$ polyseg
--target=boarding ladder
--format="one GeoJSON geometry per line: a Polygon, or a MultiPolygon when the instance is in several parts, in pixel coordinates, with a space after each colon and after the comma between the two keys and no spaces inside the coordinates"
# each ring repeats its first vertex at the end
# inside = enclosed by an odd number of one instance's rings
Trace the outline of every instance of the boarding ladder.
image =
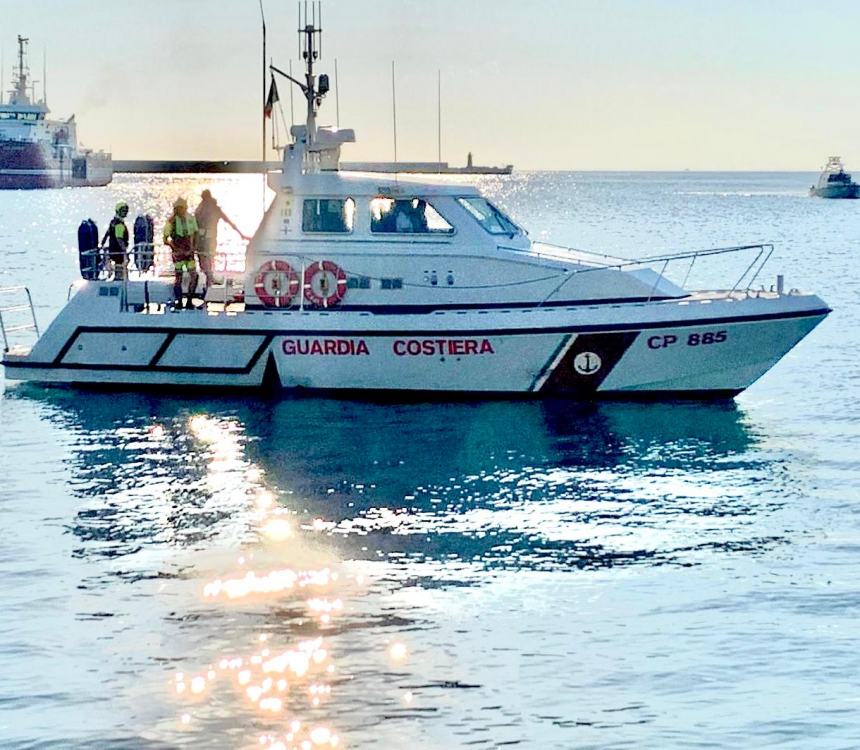
{"type": "Polygon", "coordinates": [[[0,333],[2,333],[4,352],[9,352],[11,348],[10,343],[10,335],[29,331],[33,331],[38,340],[39,332],[30,290],[24,286],[16,286],[14,287],[0,288],[0,302],[5,298],[13,298],[12,303],[7,305],[0,304],[0,333]],[[29,312],[29,323],[26,317],[22,318],[25,312],[29,312]],[[26,295],[26,302],[21,301],[26,295]],[[17,296],[18,300],[13,299],[17,296]]]}

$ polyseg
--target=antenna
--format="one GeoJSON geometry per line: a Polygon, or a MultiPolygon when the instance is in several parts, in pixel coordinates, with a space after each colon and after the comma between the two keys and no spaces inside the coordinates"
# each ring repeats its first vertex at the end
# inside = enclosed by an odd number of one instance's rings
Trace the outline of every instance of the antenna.
{"type": "Polygon", "coordinates": [[[336,125],[339,129],[339,98],[338,75],[338,71],[337,58],[334,59],[335,79],[335,88],[336,110],[336,125]]]}
{"type": "MultiPolygon", "coordinates": [[[[277,122],[276,113],[273,106],[271,112],[272,123],[271,142],[271,149],[277,153],[278,149],[278,146],[276,142],[277,136],[277,122]]],[[[271,57],[269,63],[271,68],[273,62],[271,57]]],[[[268,105],[268,95],[266,104],[268,105]]],[[[278,102],[280,104],[279,99],[278,102]]]]}
{"type": "Polygon", "coordinates": [[[26,46],[30,39],[18,35],[17,39],[18,43],[18,67],[14,84],[14,88],[11,103],[16,104],[29,104],[27,94],[29,70],[25,64],[26,46]]]}
{"type": "MultiPolygon", "coordinates": [[[[314,64],[320,57],[322,29],[316,26],[317,17],[321,15],[321,3],[315,4],[311,1],[311,23],[308,23],[308,13],[307,0],[304,0],[304,16],[305,26],[301,26],[303,11],[301,0],[298,6],[299,27],[298,32],[300,57],[305,64],[304,82],[292,76],[291,59],[289,74],[270,64],[270,71],[286,78],[300,88],[307,104],[306,127],[307,146],[312,146],[317,136],[316,119],[317,111],[329,89],[329,77],[324,74],[317,76],[314,72],[314,64]]],[[[293,99],[291,90],[291,108],[293,99]]]]}
{"type": "Polygon", "coordinates": [[[265,110],[267,101],[266,60],[266,24],[263,4],[263,0],[259,0],[259,5],[261,14],[262,28],[262,110],[263,114],[262,119],[262,170],[265,175],[266,169],[266,138],[267,128],[265,110]]]}
{"type": "MultiPolygon", "coordinates": [[[[294,101],[293,92],[293,87],[291,86],[289,87],[290,93],[290,98],[291,120],[291,126],[295,125],[294,101]]],[[[292,61],[290,58],[289,63],[289,69],[288,67],[290,77],[292,78],[292,61]]]]}
{"type": "Polygon", "coordinates": [[[42,100],[45,105],[47,104],[46,93],[46,46],[43,46],[43,98],[42,100]]]}
{"type": "MultiPolygon", "coordinates": [[[[319,1],[311,0],[311,23],[308,24],[308,13],[307,0],[304,1],[305,26],[299,29],[299,36],[302,43],[301,56],[306,65],[305,82],[303,89],[307,103],[307,133],[308,143],[312,144],[316,136],[316,111],[321,102],[322,98],[328,90],[328,81],[327,76],[320,76],[320,88],[316,86],[317,78],[314,74],[313,64],[320,58],[321,40],[321,28],[316,27],[319,1]]],[[[321,16],[321,6],[318,12],[321,16]]]]}
{"type": "Polygon", "coordinates": [[[5,64],[5,57],[3,48],[0,45],[0,104],[4,104],[4,96],[5,64]]]}
{"type": "MultiPolygon", "coordinates": [[[[280,113],[280,120],[283,127],[286,132],[286,137],[289,138],[290,134],[289,130],[286,125],[286,117],[284,112],[283,103],[279,96],[277,100],[278,109],[280,113]]],[[[287,147],[283,146],[279,144],[272,147],[280,154],[281,151],[287,147]]],[[[273,129],[274,127],[274,118],[273,120],[273,129]]],[[[275,140],[273,137],[273,141],[275,140]]]]}
{"type": "Polygon", "coordinates": [[[437,68],[437,160],[441,168],[442,159],[441,156],[441,70],[437,68]]]}
{"type": "Polygon", "coordinates": [[[392,79],[392,103],[393,127],[394,162],[396,166],[397,158],[397,138],[396,115],[396,98],[395,75],[395,64],[392,59],[391,69],[392,79]]]}

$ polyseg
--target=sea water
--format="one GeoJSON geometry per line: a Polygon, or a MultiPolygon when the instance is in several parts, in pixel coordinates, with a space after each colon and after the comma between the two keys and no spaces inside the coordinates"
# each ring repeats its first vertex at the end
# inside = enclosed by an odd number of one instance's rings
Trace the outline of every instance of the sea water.
{"type": "MultiPolygon", "coordinates": [[[[386,403],[348,399],[173,396],[169,391],[108,393],[7,384],[0,398],[0,746],[7,748],[678,748],[851,748],[860,745],[860,543],[858,496],[860,202],[808,199],[812,174],[525,173],[482,180],[482,188],[540,240],[631,257],[754,242],[775,242],[776,253],[756,283],[770,286],[781,272],[787,286],[817,292],[834,308],[834,313],[765,377],[731,403],[418,402],[386,403]]],[[[75,233],[79,220],[92,216],[104,229],[118,198],[162,223],[174,198],[209,187],[244,232],[253,232],[265,200],[260,176],[119,176],[109,188],[0,193],[0,285],[27,284],[43,329],[64,304],[77,272],[75,233]]],[[[747,261],[717,259],[666,270],[694,286],[732,286],[747,261]]],[[[239,239],[222,226],[224,243],[241,262],[239,239]]]]}

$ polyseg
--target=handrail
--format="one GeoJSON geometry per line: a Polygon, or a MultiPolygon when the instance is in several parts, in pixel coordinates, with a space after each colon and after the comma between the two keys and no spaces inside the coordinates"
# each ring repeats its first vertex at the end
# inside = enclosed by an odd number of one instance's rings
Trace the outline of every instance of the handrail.
{"type": "MultiPolygon", "coordinates": [[[[98,277],[92,281],[104,281],[121,284],[121,291],[119,297],[120,310],[125,311],[130,310],[129,282],[138,283],[142,281],[144,285],[144,309],[149,312],[149,293],[148,284],[152,279],[150,273],[157,272],[158,266],[153,265],[151,269],[143,271],[135,265],[132,270],[132,263],[134,259],[134,249],[136,245],[125,250],[124,254],[126,258],[125,273],[121,280],[110,274],[110,265],[98,266],[98,277]]],[[[216,251],[213,260],[224,258],[225,262],[223,302],[225,313],[228,305],[232,300],[233,285],[230,281],[231,272],[227,269],[230,253],[222,251],[216,251]]],[[[80,252],[81,256],[101,258],[105,252],[105,248],[100,247],[80,252]]],[[[74,283],[68,288],[67,301],[71,298],[71,293],[76,284],[74,283]]],[[[214,297],[212,301],[218,301],[214,297]]]]}
{"type": "Polygon", "coordinates": [[[670,260],[666,259],[664,262],[663,267],[657,277],[648,295],[647,302],[650,302],[661,280],[663,279],[670,260]]]}
{"type": "Polygon", "coordinates": [[[604,267],[615,268],[620,268],[658,262],[667,260],[671,261],[725,254],[729,254],[752,249],[768,248],[773,248],[772,243],[755,243],[757,244],[742,245],[691,251],[683,251],[675,253],[671,253],[625,259],[621,263],[613,264],[609,264],[604,267]]]}
{"type": "MultiPolygon", "coordinates": [[[[746,288],[750,290],[763,269],[765,265],[769,260],[774,251],[774,246],[772,245],[764,245],[762,252],[758,257],[760,257],[763,253],[765,248],[769,248],[762,261],[748,283],[746,288]]],[[[740,284],[740,279],[733,288],[732,291],[740,284]]]]}
{"type": "Polygon", "coordinates": [[[0,294],[11,294],[23,291],[27,297],[27,304],[14,305],[4,308],[0,308],[0,333],[3,339],[4,352],[8,352],[10,348],[8,334],[15,332],[27,330],[31,330],[35,332],[38,340],[40,333],[31,294],[29,290],[26,286],[16,286],[0,288],[0,294]],[[28,308],[31,315],[32,323],[7,326],[3,318],[3,313],[16,312],[27,310],[28,308]]]}
{"type": "Polygon", "coordinates": [[[600,266],[574,270],[566,274],[565,278],[543,298],[537,306],[540,307],[557,293],[575,276],[582,273],[604,270],[620,270],[636,266],[648,265],[663,261],[663,267],[648,297],[650,301],[669,264],[674,261],[691,259],[691,265],[685,278],[685,284],[694,263],[698,258],[732,254],[748,250],[759,249],[758,253],[752,262],[736,281],[730,293],[736,291],[745,277],[756,265],[760,258],[764,257],[746,288],[751,288],[752,284],[759,275],[775,250],[773,243],[758,243],[753,244],[716,248],[694,251],[688,251],[650,256],[637,259],[624,259],[617,263],[610,263],[600,266]]]}

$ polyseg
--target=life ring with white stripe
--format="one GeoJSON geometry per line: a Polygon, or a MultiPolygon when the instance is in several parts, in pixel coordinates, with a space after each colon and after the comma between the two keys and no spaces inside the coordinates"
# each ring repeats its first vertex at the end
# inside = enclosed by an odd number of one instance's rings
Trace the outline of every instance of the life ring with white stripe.
{"type": "Polygon", "coordinates": [[[299,290],[299,279],[297,274],[287,262],[280,260],[273,260],[265,263],[258,269],[254,282],[254,290],[257,297],[266,307],[288,307],[299,290]]]}
{"type": "Polygon", "coordinates": [[[347,289],[347,281],[345,272],[334,261],[322,260],[313,263],[305,269],[304,278],[304,297],[312,305],[326,309],[337,305],[345,296],[347,289]]]}

